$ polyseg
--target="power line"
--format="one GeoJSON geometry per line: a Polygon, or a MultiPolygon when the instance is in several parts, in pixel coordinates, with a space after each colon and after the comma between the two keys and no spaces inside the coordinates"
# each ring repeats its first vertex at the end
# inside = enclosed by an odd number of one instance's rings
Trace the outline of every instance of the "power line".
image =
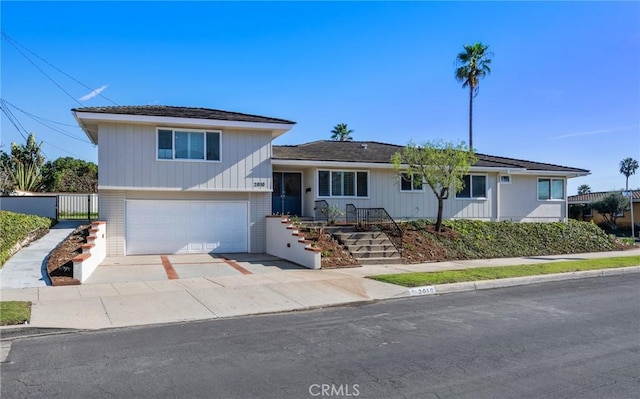
{"type": "Polygon", "coordinates": [[[55,85],[69,97],[81,106],[84,105],[68,92],[59,84],[51,77],[45,72],[15,45],[12,42],[6,35],[2,32],[3,37],[7,40],[7,42],[11,45],[30,63],[51,81],[55,85]]]}
{"type": "MultiPolygon", "coordinates": [[[[1,98],[0,99],[1,102],[21,112],[40,124],[50,129],[73,139],[81,142],[91,144],[89,141],[85,140],[74,135],[48,123],[43,121],[48,121],[47,119],[39,117],[36,115],[30,113],[1,98]]],[[[74,125],[63,124],[68,126],[72,126],[74,125]]],[[[58,123],[60,122],[50,121],[54,123],[58,123]]]]}
{"type": "MultiPolygon", "coordinates": [[[[19,46],[48,65],[66,76],[82,86],[91,91],[95,90],[83,83],[69,74],[52,64],[14,39],[9,36],[3,31],[1,33],[4,38],[13,46],[17,49],[15,45],[19,46]]],[[[99,92],[98,94],[101,98],[102,97],[116,106],[120,104],[118,104],[114,101],[99,92]]]]}
{"type": "Polygon", "coordinates": [[[4,106],[4,102],[0,100],[0,104],[1,102],[0,108],[7,118],[12,124],[23,138],[27,142],[27,138],[23,132],[28,133],[26,129],[22,126],[15,116],[11,111],[5,104],[4,106]]]}

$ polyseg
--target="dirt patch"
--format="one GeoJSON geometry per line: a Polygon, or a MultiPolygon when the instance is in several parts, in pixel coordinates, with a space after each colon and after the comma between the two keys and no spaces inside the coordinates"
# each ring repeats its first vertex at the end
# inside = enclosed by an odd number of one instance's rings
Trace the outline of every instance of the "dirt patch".
{"type": "Polygon", "coordinates": [[[82,253],[82,245],[86,243],[86,238],[89,234],[90,225],[82,225],[78,227],[50,253],[47,263],[47,270],[53,286],[72,285],[80,285],[79,281],[73,278],[73,264],[72,259],[76,256],[82,253]]]}
{"type": "Polygon", "coordinates": [[[361,266],[357,260],[334,238],[330,234],[314,232],[305,232],[305,239],[313,242],[312,246],[316,247],[321,249],[321,267],[324,269],[339,268],[360,267],[361,266]]]}

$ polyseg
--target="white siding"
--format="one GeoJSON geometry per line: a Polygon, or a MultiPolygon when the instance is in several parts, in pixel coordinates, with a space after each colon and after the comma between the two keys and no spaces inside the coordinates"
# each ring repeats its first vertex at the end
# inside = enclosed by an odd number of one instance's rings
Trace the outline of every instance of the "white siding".
{"type": "MultiPolygon", "coordinates": [[[[499,219],[503,220],[539,222],[550,221],[560,221],[566,219],[566,201],[561,200],[543,201],[539,201],[537,195],[537,178],[543,176],[511,175],[511,184],[500,184],[499,213],[499,219]]],[[[566,180],[565,182],[565,197],[566,195],[566,180]]]]}
{"type": "Polygon", "coordinates": [[[221,162],[157,160],[156,126],[147,125],[104,123],[99,126],[100,143],[99,148],[99,160],[100,166],[99,183],[100,187],[157,189],[202,190],[212,191],[255,190],[254,183],[265,183],[264,187],[257,187],[261,190],[271,186],[271,133],[267,131],[254,131],[222,130],[221,162]]]}
{"type": "MultiPolygon", "coordinates": [[[[435,219],[437,215],[437,199],[429,187],[425,183],[423,192],[400,192],[400,183],[395,172],[389,169],[381,169],[369,170],[369,198],[323,198],[317,196],[317,168],[306,172],[305,187],[312,187],[311,196],[305,196],[305,216],[313,216],[313,204],[315,200],[324,199],[332,206],[337,205],[344,211],[346,204],[353,204],[357,207],[385,208],[394,219],[415,219],[420,218],[435,219]]],[[[487,175],[487,199],[456,199],[454,193],[450,193],[450,198],[444,202],[444,218],[462,218],[490,220],[495,217],[495,197],[496,175],[487,175]]]]}

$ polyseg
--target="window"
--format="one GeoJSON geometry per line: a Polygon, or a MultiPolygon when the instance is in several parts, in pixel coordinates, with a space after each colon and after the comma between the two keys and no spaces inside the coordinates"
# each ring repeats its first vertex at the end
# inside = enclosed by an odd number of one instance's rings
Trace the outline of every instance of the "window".
{"type": "Polygon", "coordinates": [[[406,173],[401,173],[400,186],[400,190],[404,192],[423,191],[423,182],[421,177],[416,174],[410,175],[406,173]]]}
{"type": "Polygon", "coordinates": [[[336,171],[318,170],[318,195],[321,197],[368,197],[368,172],[354,171],[336,171]]]}
{"type": "Polygon", "coordinates": [[[464,175],[463,178],[464,185],[462,190],[456,194],[456,198],[486,198],[486,175],[464,175]]]}
{"type": "Polygon", "coordinates": [[[197,160],[220,161],[221,132],[190,131],[184,130],[158,129],[157,146],[158,151],[157,154],[158,159],[197,160]]]}
{"type": "Polygon", "coordinates": [[[538,178],[538,200],[564,200],[564,179],[558,179],[538,178]]]}
{"type": "Polygon", "coordinates": [[[583,209],[583,217],[592,217],[592,211],[591,207],[587,205],[583,209]]]}
{"type": "Polygon", "coordinates": [[[500,175],[500,183],[505,184],[509,184],[511,183],[509,175],[500,175]]]}

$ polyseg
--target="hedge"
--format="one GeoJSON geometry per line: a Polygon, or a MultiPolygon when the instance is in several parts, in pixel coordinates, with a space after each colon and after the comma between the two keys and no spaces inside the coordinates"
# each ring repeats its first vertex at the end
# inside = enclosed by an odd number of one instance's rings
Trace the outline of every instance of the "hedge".
{"type": "Polygon", "coordinates": [[[508,257],[536,256],[562,254],[609,251],[616,249],[616,241],[593,223],[570,220],[566,222],[514,222],[508,221],[494,222],[471,220],[451,220],[443,221],[443,226],[456,234],[435,234],[427,231],[426,226],[434,223],[423,219],[406,223],[404,227],[422,231],[425,236],[443,248],[449,257],[457,259],[474,259],[508,257]]]}
{"type": "Polygon", "coordinates": [[[0,266],[4,264],[10,257],[10,252],[14,247],[18,243],[25,239],[30,234],[49,229],[52,225],[54,221],[51,219],[43,217],[5,211],[0,211],[0,266]]]}

